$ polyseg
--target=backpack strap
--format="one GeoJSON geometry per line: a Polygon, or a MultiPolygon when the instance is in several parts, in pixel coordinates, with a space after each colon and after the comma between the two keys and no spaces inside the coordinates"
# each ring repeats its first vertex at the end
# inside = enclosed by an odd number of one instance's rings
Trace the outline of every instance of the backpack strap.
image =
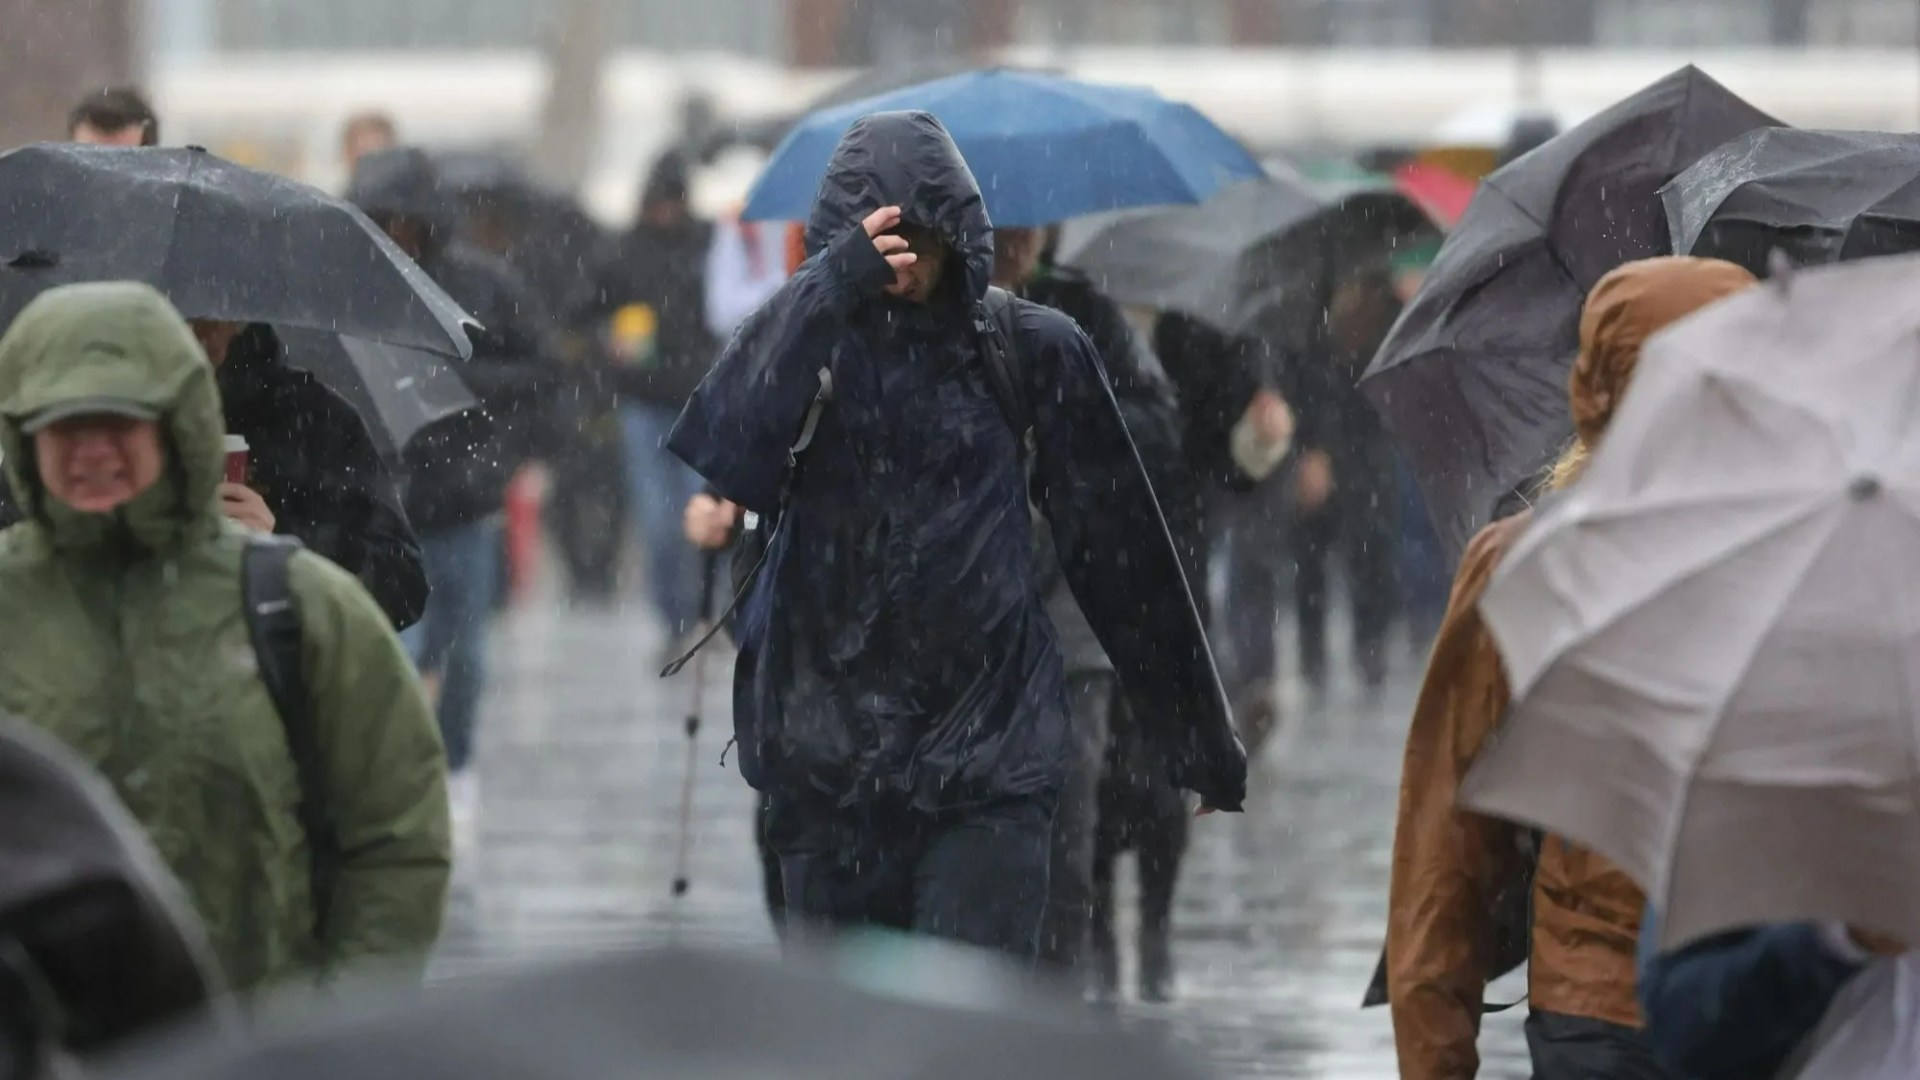
{"type": "Polygon", "coordinates": [[[307,839],[310,856],[310,882],[317,940],[324,936],[330,900],[338,872],[339,843],[326,808],[324,770],[322,766],[317,725],[310,706],[302,660],[304,630],[291,583],[290,562],[302,546],[291,537],[257,536],[248,539],[241,563],[244,612],[261,679],[280,716],[300,789],[296,815],[307,839]]]}
{"type": "MultiPolygon", "coordinates": [[[[750,521],[737,544],[751,561],[747,568],[733,576],[733,594],[725,609],[716,616],[697,640],[661,671],[661,678],[672,678],[688,665],[696,654],[726,627],[753,582],[764,567],[771,549],[771,533],[782,517],[801,458],[814,440],[822,414],[833,397],[833,379],[829,368],[823,366],[818,373],[819,387],[804,419],[798,436],[789,449],[787,467],[773,521],[760,520],[757,515],[748,514],[750,521]]],[[[703,615],[707,605],[702,603],[703,615]]]]}
{"type": "Polygon", "coordinates": [[[974,323],[980,342],[980,355],[990,389],[1006,420],[1025,445],[1030,441],[1035,423],[1018,348],[1014,297],[1006,290],[991,285],[975,310],[974,323]]]}

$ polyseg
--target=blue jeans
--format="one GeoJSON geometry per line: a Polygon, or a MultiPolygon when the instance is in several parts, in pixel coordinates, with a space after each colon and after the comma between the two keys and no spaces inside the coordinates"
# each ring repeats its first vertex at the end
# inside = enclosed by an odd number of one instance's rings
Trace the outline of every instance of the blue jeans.
{"type": "Polygon", "coordinates": [[[678,413],[658,406],[625,405],[621,411],[631,503],[636,529],[646,554],[648,584],[655,609],[670,636],[678,637],[690,631],[699,617],[700,554],[685,540],[682,524],[686,505],[703,489],[699,475],[664,448],[678,413]]]}
{"type": "Polygon", "coordinates": [[[431,591],[422,619],[401,636],[421,673],[437,673],[441,680],[438,719],[451,770],[463,769],[471,757],[476,714],[485,684],[487,638],[499,584],[502,525],[498,516],[420,536],[425,571],[431,591]]]}
{"type": "Polygon", "coordinates": [[[772,833],[795,831],[795,823],[776,820],[796,812],[812,819],[798,824],[797,837],[779,845],[786,918],[791,926],[832,929],[864,925],[906,930],[993,950],[1030,962],[1036,956],[1048,894],[1053,798],[1027,797],[933,817],[904,809],[858,816],[819,817],[823,808],[804,809],[776,804],[772,833]]]}

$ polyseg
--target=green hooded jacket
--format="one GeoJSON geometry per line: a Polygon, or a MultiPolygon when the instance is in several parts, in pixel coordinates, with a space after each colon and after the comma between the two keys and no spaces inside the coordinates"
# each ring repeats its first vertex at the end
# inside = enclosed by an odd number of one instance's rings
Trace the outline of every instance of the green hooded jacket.
{"type": "Polygon", "coordinates": [[[248,534],[219,514],[217,491],[224,469],[223,416],[212,368],[184,322],[161,295],[143,284],[107,283],[56,288],[32,302],[0,340],[0,451],[27,520],[0,533],[0,706],[62,738],[109,779],[192,897],[232,985],[242,991],[308,971],[324,977],[365,961],[419,965],[439,934],[451,861],[443,747],[417,679],[384,615],[355,579],[317,555],[297,552],[289,571],[304,630],[303,666],[341,858],[324,941],[315,933],[307,842],[295,811],[301,793],[280,717],[260,679],[243,609],[240,568],[248,534]],[[158,414],[168,461],[158,482],[110,514],[85,514],[47,497],[23,422],[47,408],[89,399],[136,403],[158,414]]]}

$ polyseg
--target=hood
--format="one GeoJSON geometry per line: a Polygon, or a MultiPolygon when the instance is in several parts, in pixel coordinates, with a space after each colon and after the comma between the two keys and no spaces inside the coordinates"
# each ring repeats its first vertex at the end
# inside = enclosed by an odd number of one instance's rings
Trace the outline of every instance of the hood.
{"type": "Polygon", "coordinates": [[[1722,260],[1682,256],[1667,256],[1628,262],[1603,276],[1587,296],[1580,325],[1580,351],[1570,377],[1570,406],[1580,443],[1593,447],[1607,427],[1631,380],[1645,342],[1662,328],[1755,283],[1756,278],[1742,267],[1722,260]]]}
{"type": "Polygon", "coordinates": [[[443,235],[453,226],[456,217],[451,200],[443,189],[438,171],[426,153],[416,147],[397,147],[368,154],[360,159],[354,171],[346,196],[347,200],[371,217],[377,219],[386,216],[407,218],[427,225],[432,232],[443,235]]]}
{"type": "Polygon", "coordinates": [[[840,140],[823,178],[806,231],[807,253],[817,253],[880,207],[900,206],[904,222],[932,229],[949,244],[962,271],[965,294],[975,300],[984,295],[993,273],[992,229],[978,184],[955,143],[940,122],[928,112],[879,112],[857,120],[840,140]]]}
{"type": "Polygon", "coordinates": [[[0,340],[0,445],[7,477],[25,516],[47,528],[56,548],[90,548],[128,539],[151,551],[168,550],[194,535],[218,531],[217,487],[224,473],[224,418],[212,367],[184,320],[157,290],[137,282],[75,284],[49,290],[27,306],[0,340]],[[46,498],[23,423],[41,410],[88,399],[127,401],[155,410],[167,438],[168,466],[152,488],[111,514],[82,514],[46,498]]]}

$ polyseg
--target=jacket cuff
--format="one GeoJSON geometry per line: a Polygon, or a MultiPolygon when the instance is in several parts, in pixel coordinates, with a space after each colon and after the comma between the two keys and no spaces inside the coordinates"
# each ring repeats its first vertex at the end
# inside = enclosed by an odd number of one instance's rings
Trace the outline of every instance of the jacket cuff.
{"type": "Polygon", "coordinates": [[[857,224],[832,243],[825,253],[828,269],[853,297],[863,297],[875,293],[894,280],[895,271],[876,248],[861,226],[857,224]]]}

